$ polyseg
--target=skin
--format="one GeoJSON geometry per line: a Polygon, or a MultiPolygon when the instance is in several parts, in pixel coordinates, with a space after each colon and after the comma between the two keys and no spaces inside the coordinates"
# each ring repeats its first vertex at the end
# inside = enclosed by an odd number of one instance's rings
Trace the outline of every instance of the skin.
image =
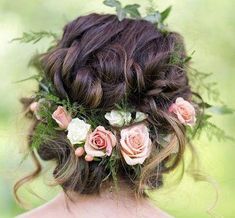
{"type": "Polygon", "coordinates": [[[118,192],[111,192],[109,188],[101,192],[100,195],[82,195],[71,193],[69,195],[73,202],[67,198],[65,194],[61,193],[51,201],[44,205],[31,211],[16,217],[18,218],[49,218],[53,217],[60,218],[88,218],[92,217],[101,218],[118,218],[122,217],[135,218],[173,218],[169,215],[152,205],[148,199],[136,199],[133,193],[126,187],[121,187],[123,188],[119,188],[118,192]]]}

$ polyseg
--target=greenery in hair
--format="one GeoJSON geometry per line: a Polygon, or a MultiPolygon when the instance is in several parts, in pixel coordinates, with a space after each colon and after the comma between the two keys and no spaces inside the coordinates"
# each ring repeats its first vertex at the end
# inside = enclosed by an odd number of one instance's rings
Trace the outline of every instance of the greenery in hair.
{"type": "Polygon", "coordinates": [[[35,44],[44,38],[51,38],[54,40],[52,41],[57,41],[59,37],[58,36],[56,33],[46,31],[42,31],[36,32],[32,31],[30,32],[24,32],[22,36],[17,38],[12,39],[12,41],[19,41],[21,43],[31,43],[35,44]]]}
{"type": "Polygon", "coordinates": [[[197,104],[199,106],[199,110],[197,116],[197,121],[196,125],[192,128],[188,128],[187,132],[189,139],[193,140],[195,138],[199,139],[204,132],[209,140],[215,138],[218,140],[233,140],[233,138],[227,135],[224,130],[219,127],[215,124],[211,122],[212,114],[220,115],[224,115],[234,113],[234,109],[232,109],[225,105],[223,101],[220,98],[219,91],[217,87],[217,82],[211,82],[210,78],[214,73],[208,73],[200,71],[192,67],[187,64],[192,60],[192,56],[196,52],[194,51],[189,55],[183,58],[181,54],[183,48],[181,44],[176,44],[172,53],[169,60],[170,65],[180,66],[186,70],[188,75],[189,79],[190,86],[195,96],[195,99],[193,99],[197,104]],[[203,100],[201,96],[206,97],[207,101],[203,100]],[[207,102],[212,102],[216,105],[213,105],[207,102]],[[199,95],[194,93],[199,93],[199,95]]]}
{"type": "Polygon", "coordinates": [[[45,140],[46,139],[53,137],[54,134],[55,136],[55,125],[54,121],[51,116],[51,112],[47,110],[49,108],[41,104],[38,116],[42,119],[42,122],[38,123],[36,127],[34,133],[32,137],[32,141],[31,148],[36,148],[37,150],[40,146],[45,140]]]}
{"type": "Polygon", "coordinates": [[[232,109],[225,105],[220,98],[219,92],[217,88],[217,82],[208,82],[209,78],[212,74],[210,73],[205,73],[197,70],[193,68],[189,68],[188,73],[191,87],[194,93],[200,93],[200,95],[207,97],[208,101],[213,102],[215,105],[210,104],[204,100],[198,104],[201,110],[197,116],[197,123],[193,130],[188,131],[192,139],[201,137],[202,133],[205,133],[208,139],[211,140],[215,137],[218,140],[233,140],[233,138],[227,135],[224,130],[219,127],[215,124],[211,122],[212,114],[220,115],[224,115],[234,113],[234,109],[232,109]]]}
{"type": "MultiPolygon", "coordinates": [[[[218,140],[233,140],[233,138],[227,135],[224,130],[214,124],[211,120],[212,114],[216,114],[223,115],[232,113],[235,111],[227,107],[220,99],[216,83],[210,81],[211,73],[205,73],[191,67],[187,64],[191,61],[194,51],[188,56],[182,56],[183,50],[182,45],[176,45],[169,59],[169,64],[181,67],[187,71],[190,83],[193,93],[200,93],[200,95],[195,94],[193,101],[198,106],[197,123],[193,128],[187,127],[187,135],[190,140],[199,139],[203,132],[211,141],[214,137],[218,140]],[[203,100],[200,96],[207,97],[208,102],[203,100]],[[219,105],[212,105],[211,102],[219,105]]],[[[82,105],[71,101],[68,97],[64,99],[60,99],[57,95],[53,85],[45,78],[45,74],[36,55],[30,62],[30,66],[34,67],[38,70],[38,74],[33,75],[17,82],[24,82],[32,79],[37,81],[39,85],[39,89],[34,96],[34,100],[38,102],[42,101],[37,115],[40,119],[33,134],[31,148],[39,148],[47,138],[52,139],[59,129],[57,124],[52,117],[52,115],[58,105],[62,106],[70,113],[72,117],[78,117],[90,124],[93,129],[102,124],[108,123],[104,116],[101,116],[102,109],[94,109],[86,108],[82,105]]],[[[135,4],[131,4],[124,6],[117,0],[105,0],[103,3],[107,6],[114,8],[120,21],[126,18],[139,19],[146,20],[152,23],[161,31],[165,33],[167,31],[165,22],[171,11],[171,6],[162,11],[156,10],[154,3],[150,0],[150,6],[146,9],[146,13],[143,17],[139,10],[141,5],[135,4]]],[[[114,183],[115,189],[118,189],[118,163],[120,160],[120,156],[114,148],[110,157],[95,157],[93,161],[97,161],[99,165],[105,165],[105,170],[110,171],[104,180],[108,179],[111,177],[114,183]]],[[[45,38],[52,38],[54,44],[59,38],[57,34],[52,32],[41,31],[35,32],[23,33],[22,37],[11,40],[23,43],[31,43],[35,44],[45,38]]],[[[124,169],[132,181],[141,175],[141,164],[124,169]]],[[[132,112],[136,110],[127,103],[127,93],[124,98],[114,106],[119,110],[132,112]]],[[[48,50],[54,46],[52,45],[48,50]]]]}
{"type": "Polygon", "coordinates": [[[108,163],[108,167],[111,173],[112,179],[114,183],[115,189],[118,190],[118,180],[117,169],[118,171],[117,166],[118,166],[117,162],[119,159],[120,158],[115,150],[113,151],[108,163]]]}
{"type": "Polygon", "coordinates": [[[148,13],[144,16],[142,16],[139,10],[140,6],[139,4],[131,4],[124,6],[122,6],[121,2],[117,0],[105,0],[103,3],[107,6],[114,8],[120,21],[128,17],[136,19],[143,19],[148,21],[152,23],[159,29],[165,32],[166,26],[164,23],[166,19],[169,15],[171,11],[172,7],[170,6],[161,12],[160,11],[155,9],[156,8],[152,1],[150,1],[150,6],[146,9],[146,13],[148,13]]]}
{"type": "MultiPolygon", "coordinates": [[[[189,66],[188,63],[190,62],[195,51],[192,52],[189,56],[183,57],[181,56],[182,50],[182,45],[176,44],[174,51],[170,56],[169,64],[184,67],[187,71],[189,78],[190,84],[194,93],[199,93],[210,101],[215,102],[216,106],[204,101],[198,103],[200,112],[197,117],[197,123],[194,128],[188,128],[188,135],[190,139],[199,138],[204,131],[210,141],[213,137],[213,136],[219,140],[232,139],[232,137],[226,135],[226,133],[220,128],[210,121],[212,113],[222,115],[233,113],[235,111],[227,107],[220,98],[216,82],[211,82],[210,79],[212,73],[205,73],[189,66]]],[[[44,73],[40,66],[37,56],[30,61],[30,66],[35,66],[39,73],[16,82],[27,81],[33,79],[38,82],[40,89],[35,96],[35,100],[44,99],[54,105],[60,105],[66,108],[74,116],[79,115],[89,123],[94,128],[100,123],[105,123],[105,118],[102,116],[96,116],[101,112],[95,109],[91,110],[87,109],[82,106],[75,103],[71,103],[68,98],[62,100],[55,94],[55,90],[53,89],[53,85],[44,78],[44,73]]],[[[135,19],[143,19],[152,22],[160,30],[166,31],[166,26],[164,23],[171,11],[171,5],[161,12],[157,10],[153,0],[149,0],[149,6],[146,10],[146,16],[141,16],[139,9],[141,5],[135,4],[131,4],[124,6],[117,0],[105,0],[103,3],[107,6],[114,8],[120,21],[127,17],[135,19]]],[[[44,136],[52,134],[55,127],[56,126],[54,122],[51,118],[51,113],[42,115],[49,121],[48,125],[42,122],[36,127],[35,134],[33,138],[33,147],[38,147],[44,136]]],[[[44,38],[52,38],[55,43],[59,37],[56,33],[44,31],[40,31],[38,32],[30,32],[28,33],[24,32],[22,36],[14,39],[11,41],[18,41],[22,43],[37,43],[44,38]]],[[[126,111],[127,108],[131,110],[125,99],[122,99],[116,106],[117,109],[126,111]]]]}

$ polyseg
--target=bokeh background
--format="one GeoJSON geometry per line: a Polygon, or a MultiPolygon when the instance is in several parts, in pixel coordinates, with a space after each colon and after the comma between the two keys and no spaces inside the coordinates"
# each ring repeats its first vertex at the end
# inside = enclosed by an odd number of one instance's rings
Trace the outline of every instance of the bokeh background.
{"type": "MultiPolygon", "coordinates": [[[[18,99],[23,96],[30,96],[37,85],[33,82],[16,83],[16,81],[27,77],[34,73],[27,66],[29,59],[36,51],[41,52],[45,51],[50,40],[44,40],[34,46],[29,44],[20,44],[16,42],[9,42],[14,38],[21,36],[23,32],[47,30],[59,33],[64,25],[75,17],[93,12],[114,12],[102,4],[102,0],[68,0],[64,1],[52,0],[10,0],[0,0],[0,218],[13,217],[24,211],[15,203],[12,191],[12,184],[19,178],[32,170],[33,164],[28,159],[21,164],[28,125],[23,117],[18,99]]],[[[211,79],[217,82],[222,100],[232,108],[235,108],[235,91],[234,87],[235,77],[235,15],[234,11],[235,1],[229,0],[160,0],[155,2],[160,10],[172,4],[173,10],[167,22],[171,29],[179,32],[184,36],[188,52],[196,51],[193,57],[193,66],[200,70],[208,73],[213,72],[211,79]]],[[[235,217],[235,147],[232,141],[208,141],[205,136],[196,142],[201,164],[201,169],[217,183],[218,197],[217,205],[212,212],[214,217],[235,217]]],[[[153,193],[152,197],[155,204],[176,217],[210,217],[207,211],[216,199],[216,193],[212,184],[204,182],[195,182],[187,173],[180,184],[167,187],[153,193]]],[[[46,185],[48,176],[44,176],[20,190],[20,194],[31,207],[39,206],[54,197],[60,188],[46,185]],[[41,198],[35,197],[32,192],[36,192],[41,198]]],[[[235,115],[215,116],[212,121],[233,136],[235,129],[235,115]]],[[[143,11],[147,5],[147,1],[134,0],[123,1],[124,4],[131,3],[141,3],[143,11]]],[[[45,166],[45,174],[51,167],[45,166]]]]}

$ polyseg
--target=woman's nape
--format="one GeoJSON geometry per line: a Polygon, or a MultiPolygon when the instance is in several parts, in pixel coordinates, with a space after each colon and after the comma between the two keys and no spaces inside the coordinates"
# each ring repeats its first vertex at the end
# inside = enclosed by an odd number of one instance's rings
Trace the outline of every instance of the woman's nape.
{"type": "Polygon", "coordinates": [[[91,217],[102,218],[108,217],[115,218],[171,218],[173,217],[155,206],[150,202],[148,198],[136,198],[135,194],[128,186],[124,184],[120,184],[117,190],[113,186],[107,187],[101,190],[100,194],[80,194],[72,192],[66,194],[62,192],[57,196],[49,202],[40,207],[16,217],[19,218],[41,218],[43,213],[43,218],[65,218],[69,217],[80,218],[89,218],[91,217]]]}

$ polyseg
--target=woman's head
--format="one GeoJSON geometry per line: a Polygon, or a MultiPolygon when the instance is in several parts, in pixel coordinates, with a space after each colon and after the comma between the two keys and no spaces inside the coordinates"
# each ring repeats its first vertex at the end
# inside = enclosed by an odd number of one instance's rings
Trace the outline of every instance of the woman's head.
{"type": "MultiPolygon", "coordinates": [[[[55,47],[40,57],[40,65],[44,74],[44,78],[51,83],[56,96],[63,100],[67,100],[83,107],[87,116],[95,117],[103,125],[105,114],[123,103],[138,111],[147,115],[145,123],[149,130],[149,137],[151,141],[151,152],[147,159],[141,164],[130,166],[125,162],[123,157],[119,158],[114,162],[106,162],[109,160],[87,162],[84,158],[75,156],[75,149],[68,140],[65,131],[55,130],[53,137],[45,138],[36,151],[43,160],[51,160],[55,161],[54,175],[56,183],[62,186],[65,191],[73,191],[81,193],[97,193],[105,183],[113,183],[116,178],[122,180],[131,186],[136,193],[143,195],[145,188],[155,188],[162,185],[162,174],[174,169],[182,159],[186,141],[185,126],[168,110],[179,97],[191,102],[192,93],[189,86],[184,61],[186,57],[183,40],[179,34],[172,32],[163,32],[159,30],[150,22],[143,20],[126,19],[119,21],[116,15],[109,15],[91,14],[76,19],[65,26],[62,38],[55,47]],[[165,147],[161,143],[162,136],[170,136],[165,147]],[[108,166],[113,164],[112,168],[108,166]]],[[[121,137],[122,128],[115,128],[110,125],[109,130],[113,132],[118,139],[121,137]]],[[[32,141],[34,131],[41,122],[34,119],[34,125],[29,136],[29,145],[32,141]]],[[[116,155],[120,155],[121,151],[120,139],[116,141],[116,155]]]]}

